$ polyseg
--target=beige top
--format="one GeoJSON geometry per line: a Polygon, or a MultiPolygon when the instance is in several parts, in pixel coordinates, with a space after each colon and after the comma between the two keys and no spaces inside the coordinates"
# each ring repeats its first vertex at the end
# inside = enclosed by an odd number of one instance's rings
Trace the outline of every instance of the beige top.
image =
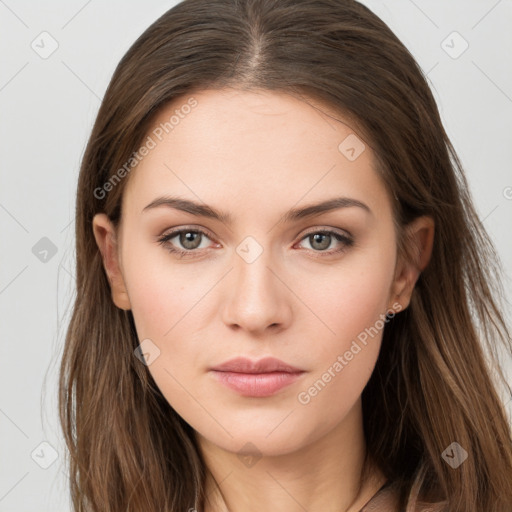
{"type": "MultiPolygon", "coordinates": [[[[359,512],[398,512],[398,497],[395,489],[386,482],[372,498],[361,508],[359,512]]],[[[446,511],[447,501],[435,503],[418,502],[415,512],[442,512],[446,511]]]]}

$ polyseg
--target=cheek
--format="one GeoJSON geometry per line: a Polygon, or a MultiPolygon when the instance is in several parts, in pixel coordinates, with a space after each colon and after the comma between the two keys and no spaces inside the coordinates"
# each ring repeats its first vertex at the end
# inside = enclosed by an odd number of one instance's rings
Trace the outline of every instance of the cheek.
{"type": "Polygon", "coordinates": [[[203,401],[196,402],[190,397],[198,395],[200,370],[204,369],[204,342],[205,336],[200,336],[203,331],[200,326],[205,320],[205,296],[212,285],[211,280],[192,272],[193,265],[177,267],[170,264],[150,264],[134,257],[132,262],[126,261],[127,285],[137,334],[140,341],[150,339],[158,349],[158,355],[148,367],[151,376],[169,404],[187,421],[200,416],[205,411],[199,406],[197,410],[193,407],[203,401]],[[129,266],[137,261],[137,265],[129,266]]]}
{"type": "Polygon", "coordinates": [[[214,276],[205,277],[205,273],[194,270],[194,265],[175,265],[160,256],[152,260],[147,254],[134,252],[124,260],[125,279],[137,334],[140,343],[145,342],[157,357],[152,358],[148,370],[167,401],[186,421],[190,415],[191,399],[189,393],[196,396],[197,383],[196,379],[207,362],[204,357],[204,340],[212,337],[200,327],[210,323],[205,309],[208,292],[215,282],[214,276]]]}
{"type": "Polygon", "coordinates": [[[165,258],[165,250],[161,249],[164,256],[160,255],[152,260],[143,254],[138,257],[135,253],[126,262],[125,266],[126,282],[133,314],[139,336],[161,340],[171,340],[175,332],[182,330],[184,326],[193,321],[196,316],[201,309],[200,305],[212,284],[210,279],[191,265],[178,265],[165,258]]]}
{"type": "MultiPolygon", "coordinates": [[[[351,256],[342,262],[339,268],[322,278],[311,278],[301,295],[311,299],[310,307],[323,322],[323,326],[319,324],[323,341],[319,346],[319,355],[324,361],[336,353],[342,353],[350,349],[352,341],[357,340],[379,346],[380,336],[376,336],[376,330],[380,332],[383,328],[382,320],[388,308],[394,268],[394,259],[392,251],[376,250],[351,256]],[[317,291],[313,296],[311,290],[317,291]]],[[[357,357],[359,361],[365,357],[357,357]]],[[[371,360],[373,356],[368,354],[371,360]]]]}

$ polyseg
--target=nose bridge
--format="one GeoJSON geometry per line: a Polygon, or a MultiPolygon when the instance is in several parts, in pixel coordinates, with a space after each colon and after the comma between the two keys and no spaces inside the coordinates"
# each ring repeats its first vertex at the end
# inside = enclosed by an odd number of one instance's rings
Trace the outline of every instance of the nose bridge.
{"type": "Polygon", "coordinates": [[[229,325],[237,325],[245,329],[253,331],[264,330],[267,326],[284,324],[289,320],[290,306],[287,302],[286,286],[276,276],[276,262],[271,250],[258,241],[254,236],[248,236],[236,247],[236,254],[233,254],[233,271],[230,276],[230,292],[227,294],[229,298],[224,307],[224,322],[229,325]]]}

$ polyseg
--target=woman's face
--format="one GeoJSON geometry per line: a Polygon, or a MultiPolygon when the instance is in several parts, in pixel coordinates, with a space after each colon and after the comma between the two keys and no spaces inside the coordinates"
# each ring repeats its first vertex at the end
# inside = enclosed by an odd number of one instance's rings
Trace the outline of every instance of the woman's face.
{"type": "Polygon", "coordinates": [[[264,455],[287,454],[319,439],[340,425],[357,403],[377,361],[386,312],[392,315],[407,305],[400,298],[395,235],[390,197],[374,168],[372,150],[347,126],[288,94],[265,91],[253,92],[226,89],[206,90],[178,100],[161,112],[147,135],[141,161],[131,173],[123,198],[118,260],[123,282],[114,288],[114,301],[132,312],[151,375],[169,403],[203,438],[234,453],[250,442],[264,455]],[[271,356],[302,371],[294,375],[278,374],[255,377],[214,372],[210,369],[237,356],[255,361],[271,356]]]}

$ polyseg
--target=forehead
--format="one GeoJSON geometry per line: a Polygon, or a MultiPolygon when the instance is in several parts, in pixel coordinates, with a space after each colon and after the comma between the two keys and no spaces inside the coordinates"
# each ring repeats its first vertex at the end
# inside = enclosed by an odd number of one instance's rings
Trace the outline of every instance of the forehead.
{"type": "Polygon", "coordinates": [[[241,203],[271,207],[276,203],[292,205],[304,199],[310,201],[325,197],[327,193],[350,195],[376,203],[386,199],[386,190],[375,170],[372,150],[350,125],[348,120],[337,115],[333,118],[326,107],[310,99],[300,99],[284,92],[224,89],[220,90],[204,90],[180,97],[164,107],[155,117],[145,139],[151,148],[132,172],[123,199],[129,208],[136,208],[139,213],[158,194],[170,193],[201,200],[224,207],[227,201],[235,206],[237,197],[242,198],[241,203]]]}

